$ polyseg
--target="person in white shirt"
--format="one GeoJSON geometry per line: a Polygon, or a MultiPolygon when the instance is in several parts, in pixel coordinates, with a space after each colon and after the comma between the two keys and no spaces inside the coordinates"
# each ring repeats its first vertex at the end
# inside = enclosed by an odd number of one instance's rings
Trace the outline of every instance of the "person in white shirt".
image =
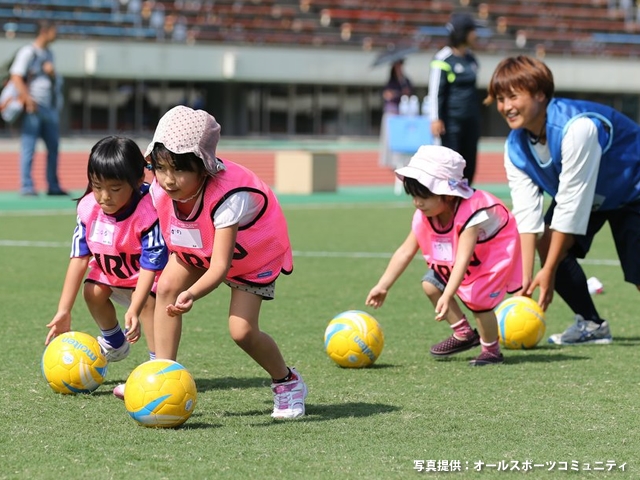
{"type": "Polygon", "coordinates": [[[586,275],[576,260],[587,255],[595,235],[607,221],[610,225],[626,281],[640,289],[640,260],[636,250],[640,237],[640,126],[613,108],[592,102],[554,97],[553,74],[543,62],[526,56],[504,58],[496,68],[489,83],[486,105],[496,101],[497,109],[511,129],[505,145],[504,161],[523,251],[523,295],[531,296],[539,288],[538,302],[545,311],[552,302],[554,288],[575,314],[575,322],[564,333],[551,335],[548,342],[558,344],[612,343],[612,337],[608,322],[600,317],[588,290],[586,275]],[[536,247],[540,256],[541,269],[533,276],[536,247]],[[549,194],[553,200],[545,215],[543,194],[549,194]]]}
{"type": "Polygon", "coordinates": [[[62,103],[61,78],[55,70],[53,53],[48,46],[57,38],[57,27],[48,20],[42,20],[38,22],[36,39],[30,44],[19,49],[10,69],[11,80],[15,85],[24,108],[24,114],[21,120],[21,151],[20,155],[21,177],[21,193],[24,197],[37,195],[32,176],[32,165],[38,138],[43,138],[47,151],[46,179],[48,186],[47,194],[57,196],[69,194],[61,188],[58,177],[58,162],[60,134],[59,129],[59,113],[62,103]]]}

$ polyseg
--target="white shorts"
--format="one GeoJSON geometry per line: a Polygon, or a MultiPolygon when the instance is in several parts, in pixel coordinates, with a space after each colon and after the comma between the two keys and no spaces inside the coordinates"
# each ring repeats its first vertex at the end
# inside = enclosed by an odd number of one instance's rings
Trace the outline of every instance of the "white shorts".
{"type": "Polygon", "coordinates": [[[265,300],[271,300],[275,298],[275,281],[267,285],[250,285],[232,282],[224,279],[224,283],[230,287],[236,289],[250,293],[260,296],[265,300]]]}

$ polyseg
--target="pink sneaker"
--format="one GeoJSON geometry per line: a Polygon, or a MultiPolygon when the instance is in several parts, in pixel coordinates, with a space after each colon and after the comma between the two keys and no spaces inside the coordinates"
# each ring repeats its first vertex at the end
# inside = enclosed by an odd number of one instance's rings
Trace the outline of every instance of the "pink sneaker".
{"type": "Polygon", "coordinates": [[[305,401],[308,391],[306,384],[295,368],[291,368],[291,371],[294,375],[295,379],[282,383],[272,384],[271,388],[274,394],[274,409],[271,415],[274,419],[291,419],[300,417],[305,414],[305,401]]]}
{"type": "Polygon", "coordinates": [[[125,384],[118,384],[113,390],[113,395],[117,398],[121,400],[124,400],[125,386],[125,384]]]}

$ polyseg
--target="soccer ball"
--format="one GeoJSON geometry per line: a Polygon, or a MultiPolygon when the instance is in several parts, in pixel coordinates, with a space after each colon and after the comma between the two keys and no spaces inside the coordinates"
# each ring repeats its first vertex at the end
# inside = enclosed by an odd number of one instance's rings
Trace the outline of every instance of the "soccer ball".
{"type": "Polygon", "coordinates": [[[498,322],[499,340],[501,345],[509,349],[527,349],[535,347],[545,334],[546,327],[545,318],[545,313],[540,307],[536,301],[528,297],[522,296],[514,296],[502,302],[496,309],[496,314],[498,322]]]}
{"type": "Polygon", "coordinates": [[[108,362],[101,350],[97,339],[86,333],[76,331],[64,333],[54,338],[46,348],[43,354],[41,364],[43,376],[51,388],[56,392],[64,394],[90,393],[97,389],[103,382],[107,373],[108,362]]]}
{"type": "Polygon", "coordinates": [[[133,420],[146,427],[163,427],[168,428],[180,426],[190,417],[194,410],[197,398],[197,392],[195,382],[192,376],[184,366],[177,362],[165,359],[158,359],[145,362],[134,369],[129,376],[125,384],[124,397],[125,408],[133,420]]]}
{"type": "Polygon", "coordinates": [[[382,352],[384,344],[384,335],[381,327],[375,318],[363,311],[351,310],[340,313],[329,322],[324,335],[324,344],[327,355],[341,367],[357,368],[370,366],[375,362],[382,352]]]}

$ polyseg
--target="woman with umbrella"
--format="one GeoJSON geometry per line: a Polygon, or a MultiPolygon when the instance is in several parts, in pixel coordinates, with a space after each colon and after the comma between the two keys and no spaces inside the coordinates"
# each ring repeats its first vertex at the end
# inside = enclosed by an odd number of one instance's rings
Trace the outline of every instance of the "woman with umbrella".
{"type": "Polygon", "coordinates": [[[381,57],[375,62],[378,64],[385,62],[391,63],[390,75],[388,80],[382,91],[383,107],[383,112],[380,136],[380,164],[393,169],[401,167],[408,162],[408,156],[391,150],[389,146],[389,142],[387,126],[389,116],[398,115],[401,98],[406,95],[408,97],[414,95],[414,88],[411,81],[404,72],[404,63],[405,51],[391,52],[381,57]]]}

